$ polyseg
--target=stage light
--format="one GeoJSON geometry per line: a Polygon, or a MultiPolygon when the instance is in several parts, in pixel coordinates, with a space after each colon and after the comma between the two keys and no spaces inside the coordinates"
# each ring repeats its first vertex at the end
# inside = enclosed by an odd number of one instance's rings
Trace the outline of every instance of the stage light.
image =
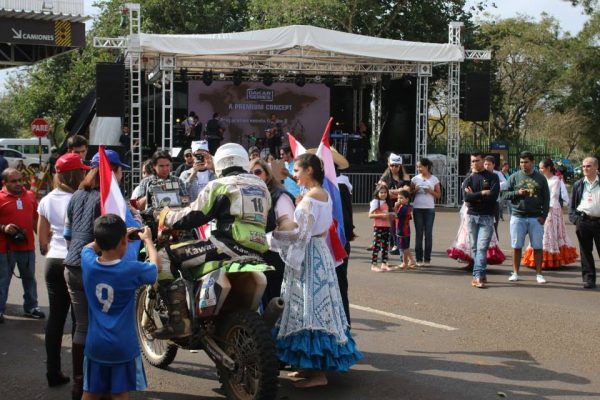
{"type": "Polygon", "coordinates": [[[378,80],[377,76],[371,76],[370,80],[372,84],[376,84],[378,81],[378,80]]]}
{"type": "Polygon", "coordinates": [[[213,80],[213,74],[212,70],[210,71],[203,71],[202,78],[203,83],[207,86],[209,86],[212,84],[213,80]]]}
{"type": "Polygon", "coordinates": [[[220,80],[224,80],[226,78],[226,74],[222,72],[220,73],[219,74],[219,78],[220,80]]]}
{"type": "Polygon", "coordinates": [[[328,75],[324,77],[324,82],[327,87],[331,88],[335,86],[335,80],[333,76],[332,75],[328,75]]]}
{"type": "Polygon", "coordinates": [[[253,73],[250,78],[253,81],[257,81],[258,79],[258,75],[255,73],[253,73]]]}
{"type": "Polygon", "coordinates": [[[316,83],[320,83],[322,79],[322,78],[320,75],[316,75],[314,78],[314,80],[316,83]]]}
{"type": "Polygon", "coordinates": [[[383,74],[381,77],[382,87],[385,89],[387,89],[391,87],[391,83],[392,79],[390,74],[383,74]]]}
{"type": "Polygon", "coordinates": [[[285,81],[286,78],[284,74],[280,74],[278,77],[278,79],[280,82],[285,81]]]}
{"type": "Polygon", "coordinates": [[[243,78],[243,74],[241,70],[235,70],[233,73],[233,83],[235,86],[239,86],[242,82],[243,78]]]}
{"type": "Polygon", "coordinates": [[[305,85],[306,81],[305,75],[303,74],[298,74],[295,79],[295,84],[300,87],[302,87],[305,85]]]}
{"type": "Polygon", "coordinates": [[[265,72],[263,75],[263,77],[262,81],[265,86],[271,86],[273,82],[273,76],[270,72],[265,72]]]}
{"type": "Polygon", "coordinates": [[[157,89],[161,89],[162,87],[162,85],[158,82],[154,82],[153,84],[157,89]]]}
{"type": "Polygon", "coordinates": [[[360,89],[362,84],[362,80],[360,76],[353,76],[352,79],[352,86],[354,90],[358,90],[360,89]]]}
{"type": "Polygon", "coordinates": [[[346,84],[348,80],[347,76],[342,76],[340,80],[341,82],[345,84],[345,82],[346,84]]]}
{"type": "Polygon", "coordinates": [[[180,71],[180,76],[181,80],[183,83],[187,83],[188,81],[188,70],[183,68],[181,68],[180,71]]]}

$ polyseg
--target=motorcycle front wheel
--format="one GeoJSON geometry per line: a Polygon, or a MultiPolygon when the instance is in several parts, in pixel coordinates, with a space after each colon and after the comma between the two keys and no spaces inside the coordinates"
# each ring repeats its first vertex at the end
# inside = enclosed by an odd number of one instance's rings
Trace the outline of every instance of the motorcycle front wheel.
{"type": "Polygon", "coordinates": [[[155,339],[147,329],[142,325],[143,316],[146,311],[150,314],[148,316],[151,320],[156,328],[160,328],[163,325],[159,315],[166,312],[157,292],[155,298],[148,298],[151,286],[144,286],[137,290],[136,301],[136,323],[139,341],[142,354],[145,360],[151,365],[158,368],[164,369],[174,361],[178,349],[177,345],[167,340],[161,340],[155,339]],[[147,311],[146,308],[148,302],[147,311]]]}
{"type": "Polygon", "coordinates": [[[270,332],[259,315],[255,312],[241,311],[224,316],[219,322],[218,333],[218,342],[227,355],[235,361],[235,369],[231,371],[222,366],[218,367],[219,378],[228,399],[243,400],[270,400],[276,398],[278,385],[278,363],[275,351],[275,345],[270,332]]]}

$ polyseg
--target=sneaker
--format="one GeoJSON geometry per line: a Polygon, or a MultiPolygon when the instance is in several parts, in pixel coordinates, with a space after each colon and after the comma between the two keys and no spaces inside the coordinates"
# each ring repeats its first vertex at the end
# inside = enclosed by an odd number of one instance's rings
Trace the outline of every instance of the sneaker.
{"type": "Polygon", "coordinates": [[[518,277],[519,278],[517,273],[513,272],[511,272],[511,274],[509,278],[508,279],[509,281],[514,282],[518,281],[518,277]]]}
{"type": "Polygon", "coordinates": [[[537,283],[542,284],[548,283],[547,282],[543,275],[539,274],[537,274],[536,277],[537,283]]]}
{"type": "Polygon", "coordinates": [[[376,272],[382,272],[382,270],[380,268],[373,264],[371,267],[371,271],[376,272]]]}
{"type": "Polygon", "coordinates": [[[431,262],[429,261],[425,261],[424,263],[423,261],[423,266],[426,267],[427,267],[431,266],[431,262]]]}
{"type": "Polygon", "coordinates": [[[388,264],[386,263],[382,263],[380,267],[380,270],[385,272],[393,270],[388,266],[388,264]]]}
{"type": "Polygon", "coordinates": [[[45,318],[45,314],[38,308],[37,307],[25,312],[24,315],[26,317],[34,319],[43,319],[45,318]]]}

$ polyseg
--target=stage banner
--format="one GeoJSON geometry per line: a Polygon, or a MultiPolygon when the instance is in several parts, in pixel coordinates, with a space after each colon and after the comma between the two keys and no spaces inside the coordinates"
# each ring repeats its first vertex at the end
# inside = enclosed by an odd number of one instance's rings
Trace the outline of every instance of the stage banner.
{"type": "Polygon", "coordinates": [[[215,81],[208,87],[201,81],[190,81],[188,91],[188,111],[194,111],[199,117],[204,126],[214,113],[219,112],[225,129],[223,143],[236,142],[246,147],[253,143],[252,137],[265,138],[268,121],[274,113],[281,124],[284,135],[283,140],[287,142],[286,132],[290,132],[307,147],[316,147],[320,142],[324,122],[330,117],[330,89],[323,84],[310,84],[300,87],[292,83],[274,83],[268,87],[259,82],[244,82],[237,87],[230,81],[215,81]]]}

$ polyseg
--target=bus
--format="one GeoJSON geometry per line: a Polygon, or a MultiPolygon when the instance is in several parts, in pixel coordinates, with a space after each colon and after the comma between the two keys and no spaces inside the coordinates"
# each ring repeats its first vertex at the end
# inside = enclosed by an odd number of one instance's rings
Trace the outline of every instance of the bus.
{"type": "MultiPolygon", "coordinates": [[[[4,148],[19,151],[26,159],[25,164],[29,166],[38,166],[39,162],[39,138],[0,138],[0,151],[4,148]]],[[[42,138],[41,142],[42,152],[42,162],[46,163],[50,156],[51,146],[50,141],[46,138],[42,138]]]]}

